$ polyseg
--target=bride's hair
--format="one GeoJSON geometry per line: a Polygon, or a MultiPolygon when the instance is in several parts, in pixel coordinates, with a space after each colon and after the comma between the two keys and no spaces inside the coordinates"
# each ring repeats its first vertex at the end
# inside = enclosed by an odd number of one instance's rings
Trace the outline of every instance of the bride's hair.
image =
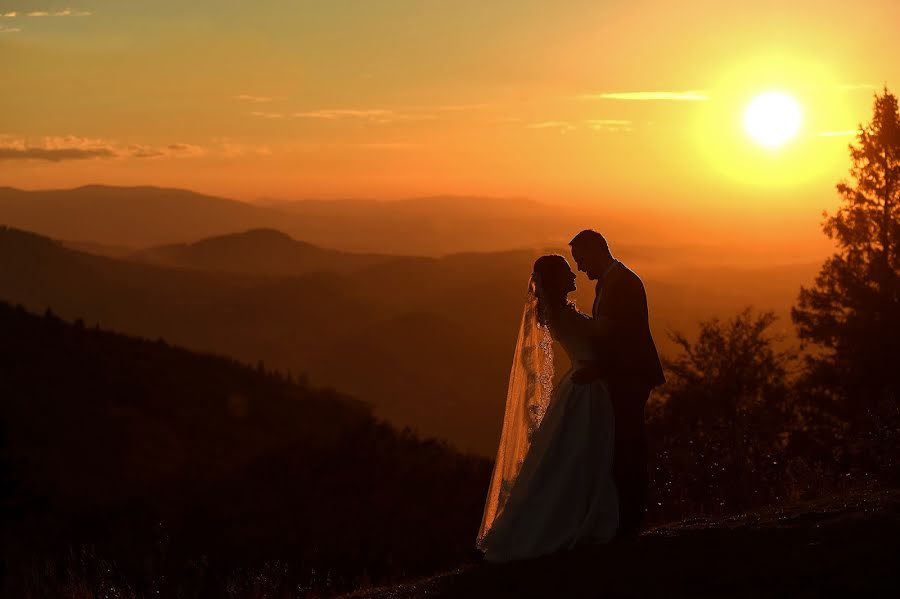
{"type": "Polygon", "coordinates": [[[546,325],[548,317],[552,310],[566,305],[571,283],[570,277],[572,272],[567,260],[563,256],[556,254],[540,256],[534,263],[533,270],[536,287],[535,291],[538,301],[538,312],[540,323],[546,325]]]}

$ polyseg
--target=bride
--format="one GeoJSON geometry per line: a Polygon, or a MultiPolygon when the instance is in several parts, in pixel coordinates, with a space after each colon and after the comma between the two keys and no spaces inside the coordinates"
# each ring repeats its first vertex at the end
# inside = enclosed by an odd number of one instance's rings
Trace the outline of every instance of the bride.
{"type": "Polygon", "coordinates": [[[618,523],[618,498],[611,474],[614,444],[613,412],[606,383],[600,380],[582,386],[571,382],[571,369],[553,390],[553,340],[557,341],[573,364],[595,360],[594,349],[599,324],[580,312],[566,298],[575,288],[576,277],[563,256],[546,254],[535,261],[510,377],[501,438],[477,543],[487,562],[501,562],[530,558],[587,543],[604,543],[614,536],[618,523]]]}

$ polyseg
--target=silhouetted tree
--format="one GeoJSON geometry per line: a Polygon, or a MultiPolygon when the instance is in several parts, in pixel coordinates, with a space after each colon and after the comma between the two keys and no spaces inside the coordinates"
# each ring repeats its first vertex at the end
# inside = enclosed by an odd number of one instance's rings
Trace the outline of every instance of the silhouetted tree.
{"type": "Polygon", "coordinates": [[[871,123],[859,126],[856,143],[850,145],[852,183],[843,181],[836,186],[843,203],[833,215],[826,214],[823,231],[838,244],[838,251],[825,262],[812,287],[801,288],[798,304],[791,312],[802,340],[816,344],[824,349],[809,358],[810,379],[823,395],[830,396],[851,420],[883,399],[896,400],[900,375],[900,224],[900,123],[897,98],[886,89],[875,96],[871,123]]]}
{"type": "Polygon", "coordinates": [[[779,499],[784,492],[773,481],[779,476],[781,457],[786,446],[792,411],[789,374],[795,354],[775,347],[780,338],[769,331],[776,318],[772,311],[758,312],[748,308],[728,320],[715,318],[701,322],[699,335],[694,342],[678,331],[669,335],[682,351],[673,359],[664,359],[669,382],[661,391],[662,401],[651,407],[651,437],[655,446],[652,472],[657,493],[664,510],[732,511],[779,499]]]}
{"type": "MultiPolygon", "coordinates": [[[[780,339],[768,332],[777,319],[773,311],[756,313],[752,308],[747,308],[735,316],[725,321],[715,318],[701,322],[697,341],[693,342],[680,332],[671,332],[670,337],[683,351],[674,359],[665,359],[666,367],[671,376],[667,391],[667,410],[682,409],[701,419],[713,421],[729,418],[735,414],[753,412],[756,407],[784,394],[788,386],[787,381],[788,366],[793,357],[791,351],[777,351],[772,343],[780,339]]],[[[769,407],[780,411],[780,403],[769,407]]]]}

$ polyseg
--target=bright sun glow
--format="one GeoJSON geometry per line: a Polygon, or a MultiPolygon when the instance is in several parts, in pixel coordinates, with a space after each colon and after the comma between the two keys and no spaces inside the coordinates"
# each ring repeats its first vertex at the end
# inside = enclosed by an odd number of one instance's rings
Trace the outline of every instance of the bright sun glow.
{"type": "Polygon", "coordinates": [[[744,114],[744,128],[748,135],[763,146],[770,148],[775,148],[781,146],[795,136],[799,129],[802,119],[802,113],[799,105],[793,97],[779,92],[768,92],[755,97],[748,106],[744,114]]]}

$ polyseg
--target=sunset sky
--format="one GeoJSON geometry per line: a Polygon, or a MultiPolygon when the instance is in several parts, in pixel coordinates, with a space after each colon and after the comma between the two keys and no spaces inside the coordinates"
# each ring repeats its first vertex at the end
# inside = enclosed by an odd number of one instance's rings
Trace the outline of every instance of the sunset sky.
{"type": "Polygon", "coordinates": [[[899,3],[895,0],[839,0],[723,2],[716,0],[469,1],[79,0],[0,0],[0,184],[29,188],[65,187],[94,183],[178,186],[242,199],[328,197],[391,198],[439,194],[517,196],[734,221],[771,215],[786,226],[814,223],[837,199],[832,187],[848,170],[847,145],[858,122],[869,119],[873,92],[885,84],[896,93],[900,84],[899,3]],[[754,143],[743,127],[743,112],[755,95],[777,90],[795,99],[803,114],[797,135],[778,149],[754,143]]]}

